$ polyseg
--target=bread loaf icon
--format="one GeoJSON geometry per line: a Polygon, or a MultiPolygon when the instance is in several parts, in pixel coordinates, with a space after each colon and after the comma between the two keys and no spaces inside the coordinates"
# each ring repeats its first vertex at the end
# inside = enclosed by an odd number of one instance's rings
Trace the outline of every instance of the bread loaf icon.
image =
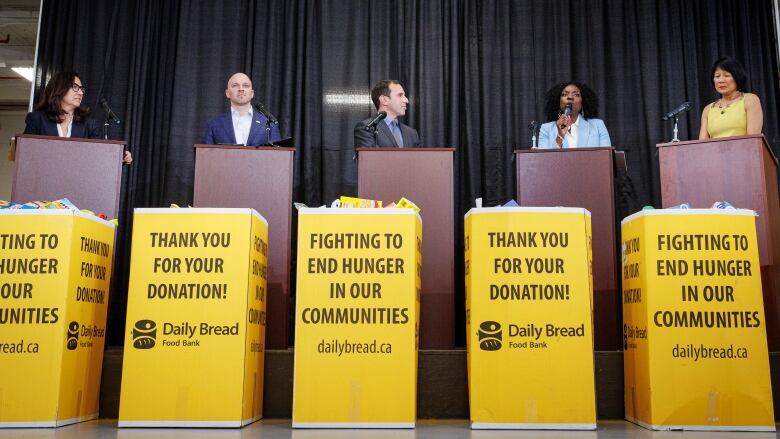
{"type": "Polygon", "coordinates": [[[493,321],[485,321],[480,324],[478,333],[480,349],[487,351],[494,351],[499,350],[502,346],[502,332],[500,323],[493,321]]]}
{"type": "Polygon", "coordinates": [[[156,323],[153,321],[144,319],[136,322],[132,331],[133,347],[137,349],[149,349],[155,346],[156,332],[156,323]]]}
{"type": "Polygon", "coordinates": [[[71,321],[68,326],[66,346],[68,350],[74,350],[77,348],[78,344],[79,330],[80,326],[77,321],[71,321]]]}

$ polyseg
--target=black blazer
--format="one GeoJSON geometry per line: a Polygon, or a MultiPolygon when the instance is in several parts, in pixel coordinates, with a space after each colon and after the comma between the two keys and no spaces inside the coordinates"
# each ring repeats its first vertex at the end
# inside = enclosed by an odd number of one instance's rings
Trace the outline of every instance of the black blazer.
{"type": "MultiPolygon", "coordinates": [[[[377,125],[376,142],[373,133],[364,129],[373,118],[369,118],[358,123],[354,129],[354,147],[398,147],[395,139],[385,121],[380,121],[377,125]]],[[[420,147],[420,138],[418,132],[413,128],[400,122],[401,133],[405,148],[414,147],[420,147]]]]}
{"type": "MultiPolygon", "coordinates": [[[[50,121],[44,111],[37,110],[27,114],[25,123],[26,123],[24,134],[29,134],[55,136],[59,136],[57,128],[57,122],[50,121]]],[[[76,138],[102,138],[97,122],[91,118],[87,118],[81,122],[73,122],[71,126],[71,137],[76,138]]]]}

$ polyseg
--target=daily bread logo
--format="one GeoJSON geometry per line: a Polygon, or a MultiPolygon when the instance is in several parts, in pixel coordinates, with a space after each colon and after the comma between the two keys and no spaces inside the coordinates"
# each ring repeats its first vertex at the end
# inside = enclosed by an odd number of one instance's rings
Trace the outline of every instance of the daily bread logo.
{"type": "Polygon", "coordinates": [[[78,345],[78,339],[80,326],[77,321],[73,321],[68,324],[67,338],[66,345],[68,350],[75,350],[78,345]]]}
{"type": "Polygon", "coordinates": [[[155,321],[143,319],[136,322],[132,331],[133,347],[137,349],[149,349],[154,347],[156,343],[156,337],[157,327],[155,321]]]}
{"type": "Polygon", "coordinates": [[[66,348],[69,350],[75,350],[79,347],[86,348],[92,348],[92,338],[103,338],[105,335],[105,328],[101,328],[95,325],[83,325],[76,321],[73,321],[68,324],[66,342],[66,348]]]}
{"type": "Polygon", "coordinates": [[[496,351],[502,348],[502,332],[500,323],[493,321],[485,321],[480,324],[478,333],[480,349],[487,351],[496,351]]]}
{"type": "MultiPolygon", "coordinates": [[[[239,321],[229,325],[216,325],[204,322],[184,322],[162,322],[160,335],[167,338],[160,337],[160,345],[168,347],[199,347],[201,341],[198,337],[211,336],[239,336],[239,321]]],[[[137,349],[150,349],[158,343],[158,326],[156,322],[147,319],[137,321],[132,331],[133,347],[137,349]]]]}

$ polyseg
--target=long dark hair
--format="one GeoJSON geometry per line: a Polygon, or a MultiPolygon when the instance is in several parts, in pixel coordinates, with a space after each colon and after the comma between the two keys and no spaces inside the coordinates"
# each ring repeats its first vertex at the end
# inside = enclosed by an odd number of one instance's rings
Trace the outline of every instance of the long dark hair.
{"type": "Polygon", "coordinates": [[[574,85],[579,88],[581,94],[582,104],[581,116],[587,119],[598,117],[598,97],[592,89],[584,83],[575,81],[560,82],[546,92],[545,97],[545,104],[544,113],[547,121],[552,121],[557,120],[560,114],[560,98],[564,88],[570,85],[574,85]]]}
{"type": "MultiPolygon", "coordinates": [[[[56,72],[48,82],[46,86],[43,95],[34,110],[44,111],[49,119],[54,122],[61,123],[64,119],[61,104],[61,100],[72,87],[76,78],[80,76],[75,72],[56,72]]],[[[89,109],[83,106],[80,106],[74,109],[73,118],[74,122],[82,122],[89,114],[89,109]]]]}

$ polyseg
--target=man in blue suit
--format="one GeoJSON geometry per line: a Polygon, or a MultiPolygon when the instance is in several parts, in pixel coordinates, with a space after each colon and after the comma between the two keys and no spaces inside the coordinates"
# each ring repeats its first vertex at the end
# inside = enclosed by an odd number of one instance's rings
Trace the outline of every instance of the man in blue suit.
{"type": "Polygon", "coordinates": [[[251,102],[254,95],[251,79],[245,74],[240,72],[232,75],[228,81],[225,94],[231,105],[230,111],[210,120],[202,140],[202,144],[238,144],[252,146],[269,144],[281,139],[278,124],[271,124],[270,139],[267,133],[267,119],[262,113],[253,111],[251,102]]]}

